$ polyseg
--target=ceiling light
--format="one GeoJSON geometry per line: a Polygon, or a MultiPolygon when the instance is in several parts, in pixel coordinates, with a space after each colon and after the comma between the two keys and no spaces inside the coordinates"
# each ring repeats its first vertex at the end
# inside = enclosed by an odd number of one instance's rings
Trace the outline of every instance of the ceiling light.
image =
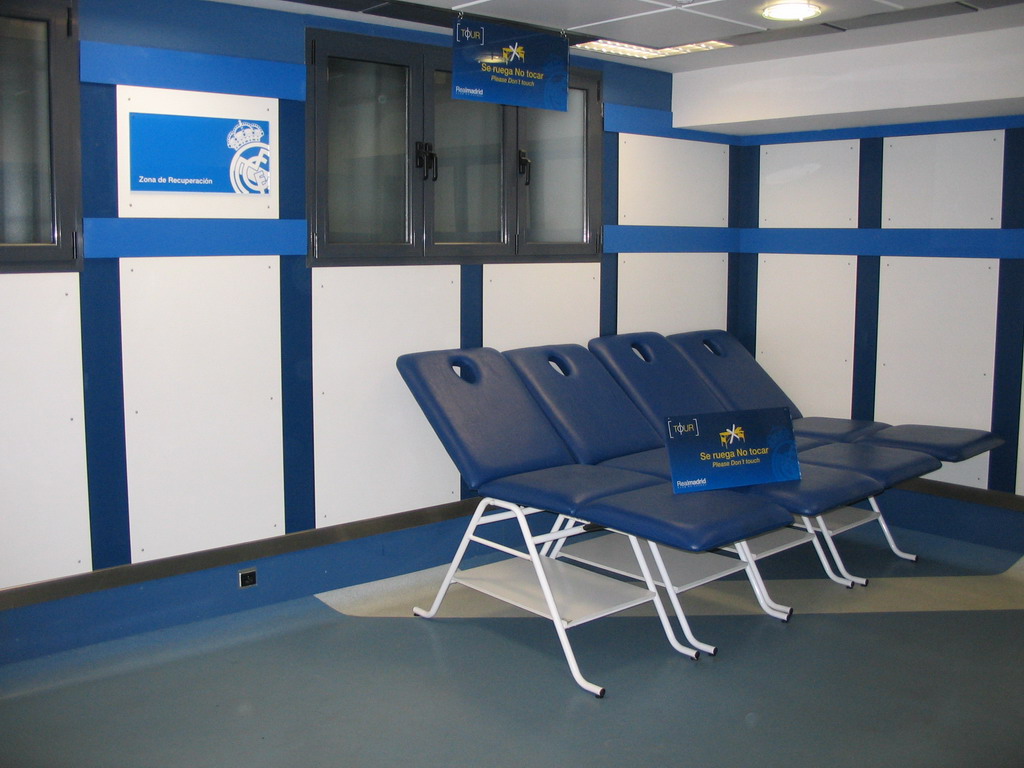
{"type": "Polygon", "coordinates": [[[729,44],[715,41],[707,41],[699,43],[668,47],[659,49],[608,40],[596,40],[574,45],[573,48],[612,55],[643,59],[652,59],[710,50],[733,47],[729,44]]]}
{"type": "Polygon", "coordinates": [[[776,21],[803,21],[820,15],[821,7],[807,2],[781,2],[766,7],[762,12],[762,16],[766,19],[776,21]]]}

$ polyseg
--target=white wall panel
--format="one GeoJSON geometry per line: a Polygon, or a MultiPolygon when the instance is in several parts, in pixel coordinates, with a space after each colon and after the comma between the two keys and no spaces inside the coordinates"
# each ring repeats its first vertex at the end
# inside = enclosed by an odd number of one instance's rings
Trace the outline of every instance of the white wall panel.
{"type": "MultiPolygon", "coordinates": [[[[882,260],[880,292],[876,418],[893,423],[920,423],[989,429],[991,418],[998,276],[996,259],[888,258],[882,260]]],[[[935,474],[936,479],[983,487],[987,484],[987,455],[948,467],[935,474]]]]}
{"type": "Polygon", "coordinates": [[[390,266],[314,270],[313,279],[313,334],[314,424],[317,521],[319,527],[380,516],[459,500],[459,475],[397,372],[395,361],[402,353],[459,347],[460,323],[460,272],[457,266],[390,266]]]}
{"type": "Polygon", "coordinates": [[[727,225],[728,205],[729,151],[725,145],[629,134],[619,134],[619,224],[624,225],[723,227],[727,225]]]}
{"type": "Polygon", "coordinates": [[[726,254],[649,253],[620,254],[618,273],[618,332],[658,331],[665,334],[712,328],[725,328],[727,320],[728,262],[726,254]]]}
{"type": "Polygon", "coordinates": [[[570,263],[548,264],[521,264],[485,265],[483,292],[483,344],[502,350],[553,343],[584,343],[600,334],[600,265],[596,263],[570,263]]]}
{"type": "Polygon", "coordinates": [[[760,194],[759,203],[760,223],[761,227],[790,228],[810,227],[817,228],[848,228],[857,226],[859,174],[859,141],[847,140],[762,146],[760,153],[760,194]]]}
{"type": "Polygon", "coordinates": [[[279,260],[277,256],[125,259],[121,261],[122,330],[127,460],[132,560],[148,560],[284,534],[280,356],[279,260]]]}
{"type": "Polygon", "coordinates": [[[883,227],[902,228],[991,228],[1000,227],[1004,131],[985,131],[979,132],[890,138],[885,140],[883,156],[883,227]]]}
{"type": "Polygon", "coordinates": [[[0,380],[0,588],[73,575],[92,570],[85,446],[79,283],[78,274],[0,274],[0,358],[4,362],[0,380]]]}
{"type": "Polygon", "coordinates": [[[764,254],[759,259],[757,326],[757,359],[776,380],[805,415],[849,417],[851,408],[855,312],[856,262],[853,257],[832,255],[764,254]]]}

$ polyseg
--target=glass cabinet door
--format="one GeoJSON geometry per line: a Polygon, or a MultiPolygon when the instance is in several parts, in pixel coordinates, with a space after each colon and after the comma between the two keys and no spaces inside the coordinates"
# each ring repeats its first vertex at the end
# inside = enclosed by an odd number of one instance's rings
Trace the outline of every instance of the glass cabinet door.
{"type": "Polygon", "coordinates": [[[45,21],[0,17],[0,244],[54,244],[54,230],[51,161],[49,63],[48,29],[45,21]]]}
{"type": "Polygon", "coordinates": [[[596,80],[575,75],[572,79],[568,95],[568,107],[565,112],[540,109],[521,109],[519,116],[519,253],[526,255],[585,255],[598,253],[601,197],[600,165],[602,133],[596,80]]]}
{"type": "Polygon", "coordinates": [[[313,262],[327,263],[333,259],[386,262],[401,257],[412,258],[422,254],[422,184],[414,174],[415,152],[422,122],[422,57],[416,52],[349,35],[324,35],[312,48],[311,98],[318,104],[312,124],[314,138],[307,149],[308,209],[312,219],[313,262]]]}
{"type": "Polygon", "coordinates": [[[407,106],[409,99],[409,69],[405,66],[332,57],[328,63],[328,98],[332,117],[328,124],[327,143],[327,217],[329,241],[333,243],[362,244],[378,243],[397,244],[410,242],[407,200],[409,196],[407,106]]]}
{"type": "Polygon", "coordinates": [[[510,193],[507,142],[506,108],[499,105],[451,98],[452,76],[450,72],[433,69],[431,103],[426,110],[428,120],[432,119],[429,168],[424,170],[426,184],[427,223],[430,228],[428,244],[434,253],[457,253],[462,250],[480,255],[493,255],[511,249],[506,221],[506,205],[510,193]]]}

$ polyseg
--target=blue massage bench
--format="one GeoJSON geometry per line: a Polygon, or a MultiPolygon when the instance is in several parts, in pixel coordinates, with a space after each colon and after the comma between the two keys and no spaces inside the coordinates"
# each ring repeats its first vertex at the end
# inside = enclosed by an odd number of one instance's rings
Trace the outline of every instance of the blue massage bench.
{"type": "Polygon", "coordinates": [[[846,586],[868,583],[848,572],[832,537],[876,519],[895,555],[916,559],[898,548],[875,500],[888,487],[999,445],[999,437],[982,431],[805,417],[733,338],[718,330],[666,337],[649,332],[592,339],[588,350],[578,345],[553,345],[501,352],[488,348],[431,351],[400,356],[396,366],[468,486],[482,496],[430,609],[415,608],[416,615],[431,617],[437,613],[451,584],[459,583],[551,620],[576,684],[600,698],[605,691],[582,676],[565,630],[647,602],[653,605],[672,648],[693,658],[716,649],[695,639],[677,597],[680,592],[744,570],[762,610],[785,621],[792,610],[771,600],[757,566],[758,559],[804,543],[811,542],[828,577],[846,586]],[[781,406],[794,413],[801,480],[679,495],[673,494],[664,440],[666,416],[781,406]],[[515,521],[523,545],[511,547],[483,534],[485,525],[515,521]],[[464,568],[468,547],[474,542],[511,557],[464,568]],[[658,592],[663,585],[691,649],[678,640],[658,592]],[[553,522],[530,526],[536,515],[547,515],[553,522]],[[868,498],[870,510],[850,506],[868,498]]]}
{"type": "MultiPolygon", "coordinates": [[[[808,422],[749,354],[741,354],[742,346],[724,331],[706,331],[665,337],[651,332],[604,337],[590,341],[590,348],[609,370],[653,425],[661,426],[665,416],[771,407],[788,407],[795,416],[794,425],[800,463],[805,472],[815,466],[854,471],[881,483],[881,490],[939,469],[942,460],[959,460],[1002,443],[998,437],[982,431],[937,427],[890,426],[881,423],[817,417],[810,419],[811,429],[801,429],[808,422]],[[873,436],[885,433],[889,436],[877,439],[873,436]]],[[[870,511],[848,506],[803,518],[828,546],[841,583],[867,584],[867,580],[849,573],[835,545],[833,536],[872,521],[878,522],[893,553],[904,559],[917,559],[897,547],[874,494],[869,495],[870,511]]]]}
{"type": "Polygon", "coordinates": [[[914,450],[931,455],[943,462],[959,462],[1003,445],[1004,440],[990,431],[930,425],[906,424],[893,426],[882,422],[826,417],[805,417],[793,402],[736,338],[724,330],[704,330],[670,335],[666,338],[698,372],[727,408],[735,410],[781,406],[789,408],[794,421],[794,434],[808,438],[844,442],[861,442],[888,447],[914,450]]]}
{"type": "MultiPolygon", "coordinates": [[[[696,659],[700,652],[682,644],[675,635],[639,541],[646,540],[655,559],[658,543],[691,552],[706,552],[788,526],[792,518],[787,509],[753,495],[724,490],[677,496],[668,482],[653,475],[612,466],[579,463],[504,356],[490,348],[412,353],[396,361],[401,375],[468,486],[482,496],[431,607],[413,611],[427,618],[436,615],[451,583],[459,583],[551,620],[574,680],[584,689],[601,698],[605,690],[582,676],[565,630],[646,602],[652,603],[672,648],[696,659]],[[592,533],[598,527],[623,535],[629,546],[641,584],[598,573],[562,558],[548,556],[559,542],[592,533]],[[522,538],[522,550],[483,535],[484,526],[515,520],[522,538]],[[512,557],[466,569],[461,568],[470,543],[479,544],[512,557]],[[551,513],[554,521],[535,534],[527,519],[540,513],[551,513]]],[[[689,635],[681,610],[676,615],[689,635]]]]}
{"type": "MultiPolygon", "coordinates": [[[[661,436],[592,353],[580,345],[551,345],[504,352],[579,462],[640,471],[668,482],[671,478],[668,456],[661,436]]],[[[660,551],[666,566],[665,574],[656,558],[661,584],[667,588],[677,614],[682,612],[675,595],[744,568],[762,608],[770,615],[786,621],[792,609],[772,601],[757,569],[755,561],[800,544],[811,541],[828,576],[851,587],[835,573],[820,543],[807,523],[780,528],[722,548],[739,556],[741,562],[717,552],[698,555],[670,550],[660,551]]],[[[734,491],[775,503],[799,518],[812,517],[835,508],[859,502],[882,490],[881,482],[850,470],[812,466],[804,469],[801,480],[739,488],[734,491]]],[[[564,547],[559,554],[599,568],[605,568],[639,579],[620,538],[602,536],[564,547]]]]}

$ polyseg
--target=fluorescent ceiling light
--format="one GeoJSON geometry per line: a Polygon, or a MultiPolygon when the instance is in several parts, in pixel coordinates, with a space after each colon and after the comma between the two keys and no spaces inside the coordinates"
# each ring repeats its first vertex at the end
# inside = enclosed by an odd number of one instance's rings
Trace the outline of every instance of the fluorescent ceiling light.
{"type": "Polygon", "coordinates": [[[821,7],[807,2],[781,2],[766,7],[762,12],[763,18],[775,21],[801,21],[816,17],[821,14],[821,7]]]}
{"type": "Polygon", "coordinates": [[[663,48],[659,49],[607,40],[596,40],[574,45],[573,48],[613,55],[643,59],[652,59],[731,47],[733,47],[729,44],[716,41],[711,41],[663,48]]]}

